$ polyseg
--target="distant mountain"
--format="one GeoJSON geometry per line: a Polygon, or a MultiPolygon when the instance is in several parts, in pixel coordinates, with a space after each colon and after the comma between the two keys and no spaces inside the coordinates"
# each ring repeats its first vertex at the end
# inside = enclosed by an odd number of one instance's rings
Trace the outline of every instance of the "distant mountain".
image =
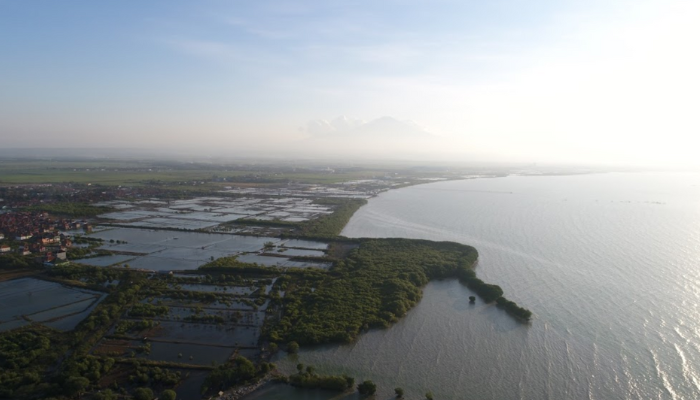
{"type": "Polygon", "coordinates": [[[363,137],[384,138],[419,137],[430,138],[432,135],[413,121],[401,121],[394,118],[386,116],[367,122],[357,119],[340,116],[330,121],[322,120],[318,120],[310,121],[307,126],[307,132],[315,139],[326,136],[333,137],[363,137]]]}
{"type": "Polygon", "coordinates": [[[441,145],[442,139],[432,134],[419,125],[412,121],[403,121],[387,116],[368,121],[341,116],[331,120],[314,120],[309,122],[305,130],[307,137],[290,144],[287,148],[299,154],[308,154],[312,153],[340,157],[346,156],[382,159],[387,157],[402,158],[432,152],[441,145]]]}

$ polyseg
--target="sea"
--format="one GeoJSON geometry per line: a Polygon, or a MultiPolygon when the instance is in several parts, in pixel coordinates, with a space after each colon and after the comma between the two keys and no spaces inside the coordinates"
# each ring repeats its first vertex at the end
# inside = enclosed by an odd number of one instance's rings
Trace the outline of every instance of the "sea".
{"type": "MultiPolygon", "coordinates": [[[[434,281],[425,286],[422,301],[393,327],[364,333],[355,343],[302,349],[298,355],[282,355],[276,361],[281,370],[292,374],[297,363],[315,366],[318,373],[353,375],[358,382],[369,378],[379,386],[375,399],[392,399],[395,387],[404,388],[406,399],[423,399],[428,391],[437,399],[700,399],[700,173],[649,172],[641,173],[605,173],[559,176],[518,176],[438,182],[388,191],[374,198],[354,215],[342,234],[349,237],[398,237],[450,241],[473,245],[480,253],[476,274],[487,282],[501,285],[507,297],[535,314],[530,324],[519,323],[492,304],[468,303],[472,292],[455,280],[434,281]]],[[[282,385],[267,385],[245,399],[354,399],[359,395],[297,389],[282,385]]]]}

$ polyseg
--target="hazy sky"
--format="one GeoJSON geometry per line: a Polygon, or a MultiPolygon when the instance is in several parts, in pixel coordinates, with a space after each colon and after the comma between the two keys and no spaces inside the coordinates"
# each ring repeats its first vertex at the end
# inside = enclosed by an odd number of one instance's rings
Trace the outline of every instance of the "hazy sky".
{"type": "MultiPolygon", "coordinates": [[[[315,150],[309,128],[342,115],[368,122],[387,115],[433,134],[429,144],[406,141],[401,149],[409,156],[424,153],[463,159],[534,162],[563,161],[700,166],[700,45],[700,1],[650,1],[399,0],[350,1],[142,1],[0,0],[0,137],[3,147],[172,147],[239,152],[249,149],[292,149],[301,144],[315,150]]],[[[378,154],[383,150],[365,135],[360,138],[378,154]]]]}

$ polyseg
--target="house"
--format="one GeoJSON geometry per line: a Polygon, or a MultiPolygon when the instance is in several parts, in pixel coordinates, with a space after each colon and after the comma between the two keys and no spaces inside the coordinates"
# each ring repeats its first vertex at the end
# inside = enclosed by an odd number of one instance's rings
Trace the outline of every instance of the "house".
{"type": "Polygon", "coordinates": [[[66,260],[67,258],[67,253],[64,251],[60,252],[55,253],[55,258],[58,260],[66,260]]]}
{"type": "Polygon", "coordinates": [[[11,251],[11,248],[9,246],[5,245],[1,246],[0,247],[0,253],[6,253],[11,251]]]}
{"type": "Polygon", "coordinates": [[[18,240],[27,240],[32,238],[32,235],[27,233],[22,233],[18,235],[17,235],[15,239],[18,240]]]}
{"type": "Polygon", "coordinates": [[[5,238],[4,235],[5,234],[0,233],[0,240],[3,240],[5,238]]]}

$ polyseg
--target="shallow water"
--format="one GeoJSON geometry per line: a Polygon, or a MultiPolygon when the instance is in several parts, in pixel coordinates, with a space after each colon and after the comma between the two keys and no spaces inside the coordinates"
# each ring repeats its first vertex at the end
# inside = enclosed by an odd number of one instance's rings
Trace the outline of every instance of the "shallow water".
{"type": "MultiPolygon", "coordinates": [[[[473,307],[467,303],[470,291],[455,281],[433,282],[426,287],[421,303],[391,329],[369,332],[352,345],[303,350],[298,357],[277,361],[288,372],[299,362],[315,365],[321,373],[349,373],[359,379],[372,378],[379,386],[378,398],[390,398],[394,386],[403,386],[409,399],[420,399],[428,389],[439,399],[700,399],[700,309],[697,302],[700,286],[700,175],[673,173],[613,173],[573,176],[512,177],[435,183],[385,192],[357,212],[342,234],[352,237],[403,237],[455,241],[476,246],[481,254],[477,273],[485,281],[501,285],[509,298],[536,313],[531,325],[519,325],[498,309],[478,302],[473,307]]],[[[287,399],[318,399],[318,394],[291,393],[287,399]]],[[[271,394],[252,398],[277,398],[271,394]]]]}
{"type": "Polygon", "coordinates": [[[86,265],[97,266],[103,267],[110,266],[127,262],[135,258],[134,256],[124,255],[108,255],[110,256],[105,256],[89,258],[74,260],[74,262],[86,265]]]}
{"type": "Polygon", "coordinates": [[[57,283],[30,278],[21,278],[0,283],[0,331],[5,331],[30,323],[21,317],[26,316],[34,321],[41,321],[55,320],[44,324],[64,330],[72,329],[89,314],[90,310],[100,302],[106,296],[84,290],[67,287],[57,283]]]}
{"type": "MultiPolygon", "coordinates": [[[[153,360],[172,362],[180,362],[198,365],[210,365],[214,362],[220,364],[226,361],[233,352],[233,348],[219,347],[181,343],[178,344],[174,343],[150,342],[151,346],[151,353],[148,355],[142,354],[137,357],[153,360]]],[[[133,346],[140,346],[141,342],[134,342],[133,346]]]]}

